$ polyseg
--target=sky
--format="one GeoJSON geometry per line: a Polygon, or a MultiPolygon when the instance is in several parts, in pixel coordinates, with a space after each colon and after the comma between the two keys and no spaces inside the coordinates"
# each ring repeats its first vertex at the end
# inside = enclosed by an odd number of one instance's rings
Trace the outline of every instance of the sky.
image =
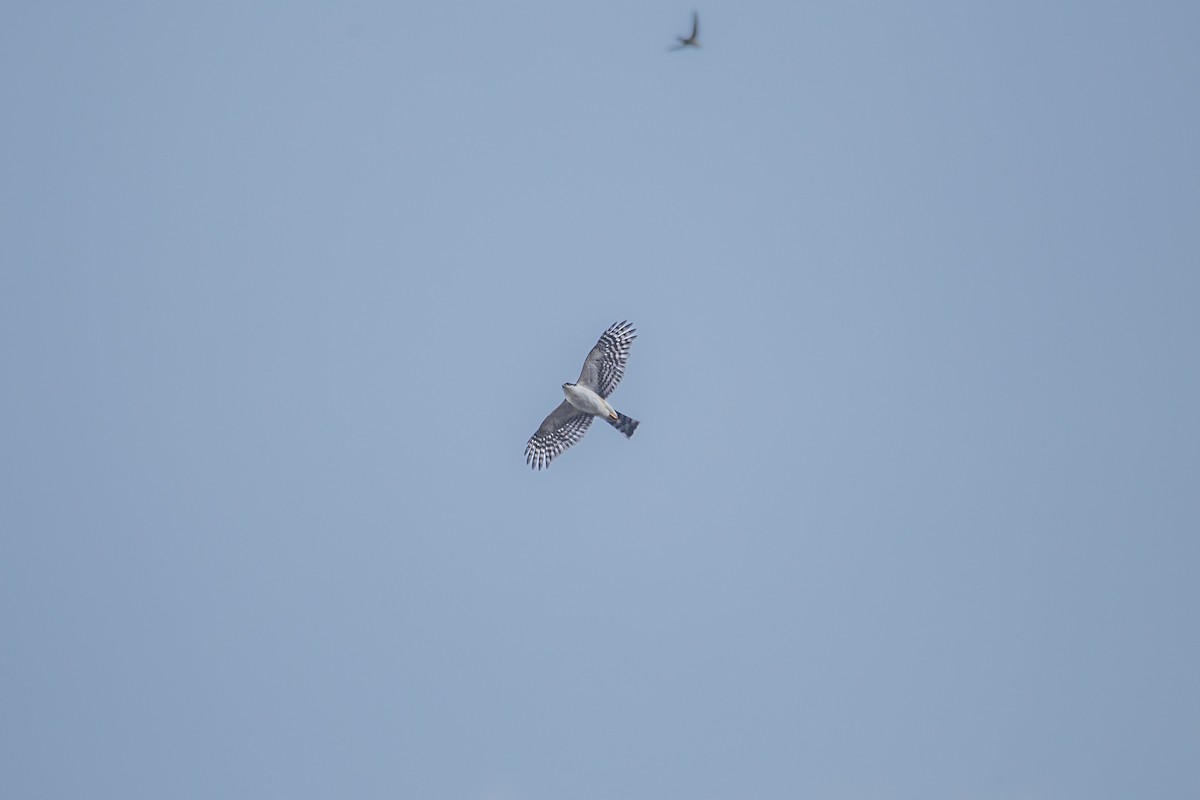
{"type": "Polygon", "coordinates": [[[292,798],[1012,800],[1200,797],[1200,99],[1200,4],[1180,2],[833,3],[721,2],[701,7],[701,49],[667,52],[690,25],[690,5],[623,0],[607,3],[7,3],[0,16],[0,795],[14,798],[292,798]],[[613,405],[642,422],[630,441],[601,424],[541,473],[526,466],[522,449],[606,326],[628,318],[640,332],[613,405]]]}

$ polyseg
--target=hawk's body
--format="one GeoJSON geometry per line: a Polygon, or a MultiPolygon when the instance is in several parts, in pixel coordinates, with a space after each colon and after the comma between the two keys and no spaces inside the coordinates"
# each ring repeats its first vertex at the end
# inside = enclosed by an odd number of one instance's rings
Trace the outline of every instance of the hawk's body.
{"type": "Polygon", "coordinates": [[[583,438],[593,419],[598,416],[602,417],[628,438],[632,436],[640,422],[616,411],[606,400],[619,383],[623,375],[631,344],[636,337],[634,328],[627,322],[613,324],[602,336],[587,357],[576,383],[563,383],[563,391],[566,399],[549,414],[526,445],[527,463],[537,469],[548,466],[552,459],[583,438]]]}
{"type": "Polygon", "coordinates": [[[608,418],[615,416],[616,412],[608,402],[594,391],[587,387],[576,384],[564,384],[563,390],[568,403],[579,411],[608,418]]]}

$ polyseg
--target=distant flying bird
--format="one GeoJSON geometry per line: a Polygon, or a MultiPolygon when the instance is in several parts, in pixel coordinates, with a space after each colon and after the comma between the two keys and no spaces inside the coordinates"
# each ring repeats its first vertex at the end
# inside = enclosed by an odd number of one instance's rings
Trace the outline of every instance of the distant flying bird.
{"type": "Polygon", "coordinates": [[[566,399],[548,415],[528,442],[526,449],[527,463],[539,470],[549,465],[551,460],[582,439],[595,417],[602,417],[627,438],[631,437],[640,422],[616,411],[606,400],[622,379],[632,342],[636,337],[636,331],[629,322],[615,323],[606,330],[588,355],[576,383],[563,383],[562,388],[566,399]]]}
{"type": "Polygon", "coordinates": [[[699,48],[700,44],[698,40],[698,33],[699,29],[698,20],[698,13],[693,11],[693,26],[691,35],[687,38],[680,36],[675,37],[681,43],[669,49],[673,51],[682,49],[686,47],[692,47],[699,48]]]}

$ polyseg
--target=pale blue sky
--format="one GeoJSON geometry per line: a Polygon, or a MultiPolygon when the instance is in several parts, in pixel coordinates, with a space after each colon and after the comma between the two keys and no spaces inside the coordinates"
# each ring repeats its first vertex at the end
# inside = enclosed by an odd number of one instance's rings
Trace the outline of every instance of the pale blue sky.
{"type": "Polygon", "coordinates": [[[466,798],[470,800],[1192,798],[1200,793],[1200,46],[1197,3],[719,3],[701,7],[703,50],[668,53],[692,6],[630,0],[611,3],[9,3],[0,13],[0,796],[15,798],[466,798]],[[643,423],[630,442],[601,425],[541,474],[527,469],[521,450],[605,326],[625,318],[641,332],[614,404],[643,423]]]}

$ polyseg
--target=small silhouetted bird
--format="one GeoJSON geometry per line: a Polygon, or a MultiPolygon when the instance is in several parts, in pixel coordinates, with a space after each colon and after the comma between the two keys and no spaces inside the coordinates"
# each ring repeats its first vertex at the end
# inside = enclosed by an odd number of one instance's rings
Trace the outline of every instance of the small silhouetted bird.
{"type": "Polygon", "coordinates": [[[687,37],[677,36],[679,44],[671,48],[672,51],[682,49],[686,47],[692,47],[699,48],[700,44],[698,40],[699,25],[698,22],[698,13],[693,11],[693,26],[691,35],[687,37]]]}

